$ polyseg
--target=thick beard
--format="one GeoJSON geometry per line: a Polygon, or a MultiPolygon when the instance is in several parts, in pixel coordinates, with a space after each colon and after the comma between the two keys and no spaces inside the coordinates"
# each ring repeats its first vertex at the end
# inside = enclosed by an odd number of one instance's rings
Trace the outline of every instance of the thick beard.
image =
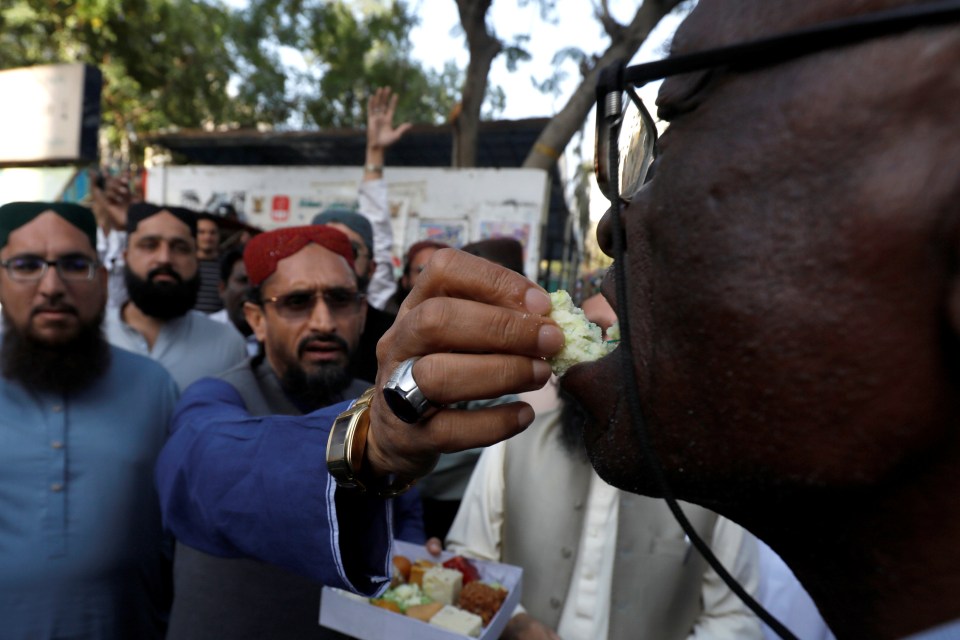
{"type": "MultiPolygon", "coordinates": [[[[347,367],[337,363],[327,363],[320,365],[313,373],[307,373],[300,364],[299,359],[289,363],[281,378],[281,386],[296,404],[308,412],[333,404],[341,400],[341,394],[351,383],[352,377],[347,370],[347,367]]],[[[298,346],[298,357],[302,357],[303,350],[309,342],[320,339],[339,343],[350,356],[349,344],[338,335],[329,334],[321,336],[312,335],[303,339],[298,346]]]]}
{"type": "Polygon", "coordinates": [[[148,316],[163,320],[167,320],[183,316],[195,306],[200,284],[199,269],[193,278],[185,280],[169,267],[160,267],[149,272],[145,280],[133,273],[128,264],[124,266],[124,277],[129,298],[138,309],[148,316]],[[175,283],[163,282],[158,284],[152,280],[159,274],[166,274],[176,279],[175,283]]]}
{"type": "Polygon", "coordinates": [[[68,341],[55,344],[38,340],[14,326],[7,315],[3,313],[4,334],[0,349],[0,367],[4,378],[17,381],[29,389],[62,394],[80,391],[88,387],[104,375],[110,365],[111,357],[110,348],[101,331],[102,312],[93,321],[83,324],[76,335],[68,341]]]}

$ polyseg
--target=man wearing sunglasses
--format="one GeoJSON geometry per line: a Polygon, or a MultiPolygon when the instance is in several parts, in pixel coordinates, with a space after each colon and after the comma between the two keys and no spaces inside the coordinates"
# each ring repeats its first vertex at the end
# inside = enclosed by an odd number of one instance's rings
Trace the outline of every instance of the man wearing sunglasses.
{"type": "MultiPolygon", "coordinates": [[[[353,265],[355,255],[348,236],[332,226],[314,225],[276,230],[255,236],[244,249],[244,262],[250,286],[244,309],[248,323],[263,346],[263,353],[213,378],[198,382],[187,390],[172,427],[177,443],[162,456],[159,473],[169,479],[181,474],[198,479],[188,500],[215,505],[238,524],[253,517],[272,517],[290,506],[302,515],[297,534],[285,529],[270,535],[254,527],[239,526],[239,535],[257,546],[273,548],[278,555],[308,553],[309,547],[296,548],[302,536],[321,535],[327,525],[325,509],[308,509],[324,499],[327,478],[321,462],[328,432],[311,425],[313,412],[360,396],[371,383],[352,378],[348,368],[364,326],[366,303],[353,265]],[[179,447],[180,439],[189,440],[193,428],[246,432],[245,442],[230,441],[211,450],[204,445],[186,450],[179,447]],[[268,447],[252,447],[256,432],[285,439],[282,452],[268,447]],[[284,505],[267,498],[266,486],[285,482],[293,483],[284,493],[284,505]],[[222,496],[220,490],[234,481],[244,488],[222,496]]],[[[180,513],[187,507],[174,501],[164,505],[179,541],[175,565],[175,596],[168,639],[173,640],[214,637],[291,639],[321,635],[316,619],[321,588],[329,582],[299,575],[276,556],[261,557],[267,562],[228,556],[204,543],[204,537],[224,524],[201,517],[181,521],[180,513]]],[[[418,493],[410,492],[393,501],[395,536],[417,544],[425,541],[418,493]]],[[[227,535],[238,532],[227,526],[227,535]]]]}
{"type": "MultiPolygon", "coordinates": [[[[650,495],[672,495],[717,511],[755,532],[791,565],[838,638],[958,637],[960,613],[960,509],[955,498],[960,474],[958,351],[960,324],[958,168],[960,164],[960,81],[960,2],[887,0],[786,2],[702,0],[675,36],[673,58],[608,75],[599,92],[598,171],[612,206],[598,232],[602,247],[616,259],[603,288],[621,320],[622,342],[615,352],[593,364],[573,366],[563,383],[593,415],[584,440],[600,477],[621,488],[650,495]],[[665,78],[658,111],[672,123],[657,145],[649,128],[632,138],[642,145],[618,144],[624,84],[665,78]],[[620,161],[620,146],[642,153],[639,164],[620,161]]],[[[429,471],[440,453],[489,444],[525,429],[535,416],[523,402],[466,412],[442,408],[450,403],[537,388],[550,376],[543,360],[561,347],[560,330],[545,318],[550,305],[542,290],[507,269],[446,248],[435,253],[379,347],[379,384],[333,422],[327,468],[345,491],[394,492],[429,471]],[[401,372],[398,396],[390,372],[401,372]]],[[[371,561],[384,558],[384,548],[366,545],[371,561]]]]}
{"type": "Polygon", "coordinates": [[[4,329],[0,343],[0,620],[4,638],[44,638],[163,639],[170,605],[169,541],[163,535],[151,470],[164,440],[177,395],[175,383],[164,368],[148,359],[108,345],[100,331],[108,292],[108,273],[96,255],[97,225],[91,210],[68,203],[20,202],[0,206],[0,294],[4,329]]]}

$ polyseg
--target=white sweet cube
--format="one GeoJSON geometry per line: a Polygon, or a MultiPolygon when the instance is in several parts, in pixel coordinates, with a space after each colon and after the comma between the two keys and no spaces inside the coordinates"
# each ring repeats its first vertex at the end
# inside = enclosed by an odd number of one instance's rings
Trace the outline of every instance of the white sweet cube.
{"type": "Polygon", "coordinates": [[[482,627],[482,620],[480,616],[464,610],[448,605],[446,605],[430,619],[430,624],[434,625],[453,632],[472,637],[479,637],[482,627]]]}
{"type": "Polygon", "coordinates": [[[442,567],[431,567],[424,574],[422,582],[422,592],[434,601],[449,605],[455,604],[458,600],[462,586],[462,572],[442,567]]]}

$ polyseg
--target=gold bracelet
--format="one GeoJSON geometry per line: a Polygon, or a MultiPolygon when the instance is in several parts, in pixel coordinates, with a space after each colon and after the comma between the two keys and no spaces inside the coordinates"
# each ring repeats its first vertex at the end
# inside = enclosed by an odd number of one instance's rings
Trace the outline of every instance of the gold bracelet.
{"type": "Polygon", "coordinates": [[[383,164],[375,164],[369,163],[364,165],[364,169],[366,172],[377,173],[382,173],[384,166],[383,164]]]}
{"type": "Polygon", "coordinates": [[[343,412],[335,419],[328,438],[326,453],[326,460],[328,471],[340,487],[352,488],[384,498],[391,498],[399,495],[410,489],[416,481],[395,477],[391,474],[387,479],[385,486],[375,488],[370,481],[365,482],[361,480],[363,459],[370,422],[369,412],[376,387],[371,387],[364,392],[349,409],[343,412]]]}

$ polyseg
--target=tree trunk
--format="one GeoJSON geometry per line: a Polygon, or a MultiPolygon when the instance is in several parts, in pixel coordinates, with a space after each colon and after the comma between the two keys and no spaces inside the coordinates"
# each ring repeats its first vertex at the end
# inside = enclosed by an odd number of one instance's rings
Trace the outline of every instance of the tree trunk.
{"type": "Polygon", "coordinates": [[[595,85],[600,69],[618,59],[629,60],[636,52],[662,18],[676,7],[683,0],[645,0],[628,26],[618,25],[608,14],[605,1],[598,9],[599,17],[611,39],[610,47],[594,62],[591,68],[584,70],[583,80],[561,111],[551,119],[534,144],[524,162],[523,167],[549,170],[556,162],[571,139],[580,128],[595,102],[595,85]]]}
{"type": "Polygon", "coordinates": [[[487,30],[486,15],[493,0],[456,0],[461,23],[466,35],[470,59],[462,92],[461,107],[459,114],[452,123],[454,129],[452,167],[476,167],[477,141],[481,108],[488,84],[489,72],[493,61],[502,49],[502,43],[487,30]]]}

